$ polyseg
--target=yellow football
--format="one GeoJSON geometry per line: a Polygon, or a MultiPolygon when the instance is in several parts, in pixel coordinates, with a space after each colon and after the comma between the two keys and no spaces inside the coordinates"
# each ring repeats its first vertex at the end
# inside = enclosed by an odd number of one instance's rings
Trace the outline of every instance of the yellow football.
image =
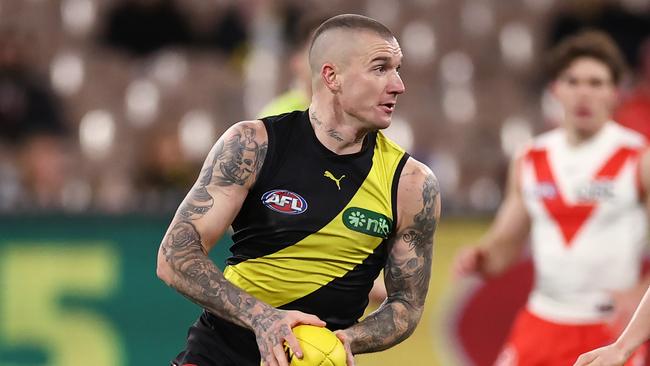
{"type": "Polygon", "coordinates": [[[343,345],[333,332],[324,327],[320,327],[308,325],[300,325],[293,328],[292,330],[298,341],[301,347],[303,355],[301,360],[293,354],[292,350],[288,349],[287,353],[291,366],[346,366],[346,353],[343,345]]]}

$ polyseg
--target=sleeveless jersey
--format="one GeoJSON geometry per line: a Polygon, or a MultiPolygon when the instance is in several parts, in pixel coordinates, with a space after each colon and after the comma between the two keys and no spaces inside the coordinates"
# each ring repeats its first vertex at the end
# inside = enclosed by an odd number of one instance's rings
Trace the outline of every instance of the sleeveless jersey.
{"type": "Polygon", "coordinates": [[[367,305],[367,296],[375,279],[385,263],[387,252],[387,240],[393,232],[396,219],[396,196],[398,179],[409,155],[379,132],[368,134],[360,151],[354,154],[338,155],[325,148],[317,138],[309,120],[308,111],[297,111],[263,119],[268,135],[268,151],[258,178],[233,223],[233,244],[224,274],[230,282],[259,299],[279,308],[298,310],[317,315],[333,329],[346,327],[357,321],[367,305]]]}
{"type": "Polygon", "coordinates": [[[645,142],[641,135],[608,121],[594,137],[578,146],[570,146],[564,129],[556,129],[538,137],[520,161],[519,170],[522,195],[532,223],[531,231],[532,253],[535,270],[535,284],[528,301],[528,309],[536,315],[555,322],[576,324],[602,322],[612,305],[607,291],[628,289],[635,285],[639,279],[642,254],[645,245],[647,220],[643,207],[638,172],[640,152],[645,142]]]}

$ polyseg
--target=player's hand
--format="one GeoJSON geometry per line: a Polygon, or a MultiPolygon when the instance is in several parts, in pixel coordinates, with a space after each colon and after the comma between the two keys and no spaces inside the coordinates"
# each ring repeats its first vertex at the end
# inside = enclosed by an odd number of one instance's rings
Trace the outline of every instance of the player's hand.
{"type": "Polygon", "coordinates": [[[334,332],[335,334],[343,344],[346,352],[346,360],[347,366],[355,366],[355,362],[354,357],[352,353],[350,344],[351,340],[349,335],[343,330],[339,330],[334,332]]]}
{"type": "Polygon", "coordinates": [[[612,344],[581,355],[574,364],[574,366],[623,366],[629,356],[615,344],[612,344]]]}
{"type": "Polygon", "coordinates": [[[261,356],[262,365],[267,366],[288,366],[288,362],[284,347],[284,342],[286,341],[297,357],[302,359],[302,351],[298,342],[291,329],[296,326],[301,324],[305,324],[324,327],[326,323],[314,315],[308,314],[298,311],[288,311],[272,309],[270,315],[266,311],[264,315],[260,315],[261,319],[254,323],[253,329],[261,356]]]}
{"type": "Polygon", "coordinates": [[[483,249],[475,245],[462,248],[456,256],[453,266],[453,273],[456,278],[459,278],[476,274],[481,274],[481,267],[485,255],[483,249]]]}
{"type": "Polygon", "coordinates": [[[637,307],[643,296],[645,289],[641,291],[635,287],[631,289],[623,291],[614,291],[610,292],[613,309],[607,321],[610,328],[614,336],[617,337],[621,334],[625,327],[632,317],[637,307]]]}

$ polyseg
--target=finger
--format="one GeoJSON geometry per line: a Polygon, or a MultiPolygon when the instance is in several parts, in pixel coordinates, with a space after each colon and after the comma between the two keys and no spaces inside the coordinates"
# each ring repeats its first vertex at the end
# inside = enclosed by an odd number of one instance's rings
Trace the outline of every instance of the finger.
{"type": "Polygon", "coordinates": [[[345,342],[344,345],[344,347],[346,351],[346,360],[347,366],[355,366],[355,362],[354,357],[351,351],[351,348],[349,342],[345,342]]]}
{"type": "Polygon", "coordinates": [[[284,347],[280,344],[273,347],[273,353],[277,362],[278,366],[288,366],[288,362],[286,354],[284,351],[284,347]]]}
{"type": "Polygon", "coordinates": [[[303,355],[302,350],[297,339],[293,333],[289,331],[289,334],[283,337],[289,345],[290,348],[296,356],[300,359],[302,359],[303,355]]]}
{"type": "Polygon", "coordinates": [[[590,352],[584,354],[579,357],[574,365],[575,366],[586,366],[591,364],[597,357],[594,353],[590,352]]]}
{"type": "Polygon", "coordinates": [[[351,346],[346,334],[341,330],[334,332],[337,337],[342,343],[346,352],[346,362],[347,366],[355,366],[355,362],[353,354],[351,351],[351,346]]]}
{"type": "Polygon", "coordinates": [[[305,324],[317,326],[322,327],[326,325],[326,323],[315,315],[299,312],[295,312],[297,313],[291,325],[292,328],[299,324],[305,324]]]}
{"type": "Polygon", "coordinates": [[[346,360],[347,366],[355,366],[355,361],[353,356],[349,351],[347,354],[346,360]]]}
{"type": "Polygon", "coordinates": [[[309,324],[311,325],[324,327],[326,324],[326,322],[317,317],[317,316],[309,314],[305,314],[306,316],[307,317],[302,320],[302,324],[309,324]]]}

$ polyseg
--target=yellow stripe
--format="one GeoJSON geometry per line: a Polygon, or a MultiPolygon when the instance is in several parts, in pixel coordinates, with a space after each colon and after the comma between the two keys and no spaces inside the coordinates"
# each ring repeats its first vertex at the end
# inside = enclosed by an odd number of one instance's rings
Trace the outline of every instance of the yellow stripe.
{"type": "Polygon", "coordinates": [[[355,195],[343,210],[319,231],[310,235],[293,245],[263,257],[248,260],[226,268],[224,275],[229,281],[257,298],[277,307],[301,298],[337,278],[343,276],[370,255],[383,239],[347,229],[342,220],[342,214],[348,207],[359,207],[383,214],[393,220],[391,196],[391,187],[395,171],[404,151],[379,132],[373,157],[373,165],[367,177],[355,195]]]}

